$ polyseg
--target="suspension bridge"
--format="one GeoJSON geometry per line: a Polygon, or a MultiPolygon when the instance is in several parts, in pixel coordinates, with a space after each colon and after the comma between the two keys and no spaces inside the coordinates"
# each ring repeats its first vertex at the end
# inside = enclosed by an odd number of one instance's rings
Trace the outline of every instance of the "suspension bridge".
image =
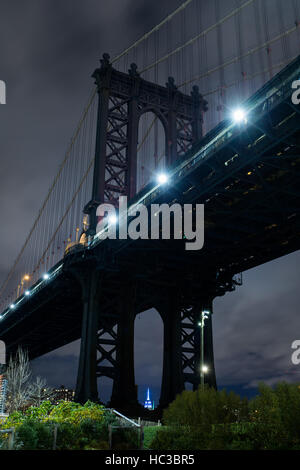
{"type": "MultiPolygon", "coordinates": [[[[235,289],[241,282],[241,272],[299,249],[300,175],[300,108],[292,102],[293,82],[300,78],[300,0],[286,0],[283,5],[280,0],[216,1],[188,0],[126,50],[112,58],[105,53],[93,75],[95,84],[61,165],[29,233],[1,288],[0,338],[6,342],[8,354],[13,354],[20,345],[28,350],[31,360],[80,338],[81,344],[76,391],[76,401],[98,400],[97,378],[105,376],[113,380],[111,405],[124,410],[137,405],[134,372],[134,324],[137,313],[156,307],[164,324],[164,354],[160,406],[165,407],[189,382],[195,390],[200,384],[200,355],[201,343],[199,323],[203,309],[213,312],[213,299],[235,289]],[[96,232],[98,205],[105,201],[117,205],[118,197],[128,195],[130,208],[141,202],[147,206],[154,203],[205,204],[205,244],[201,251],[185,251],[183,240],[103,240],[96,232]],[[163,171],[168,177],[168,184],[157,183],[156,176],[163,171]]],[[[204,328],[204,356],[208,369],[204,381],[216,387],[212,337],[212,318],[211,314],[204,328]]]]}

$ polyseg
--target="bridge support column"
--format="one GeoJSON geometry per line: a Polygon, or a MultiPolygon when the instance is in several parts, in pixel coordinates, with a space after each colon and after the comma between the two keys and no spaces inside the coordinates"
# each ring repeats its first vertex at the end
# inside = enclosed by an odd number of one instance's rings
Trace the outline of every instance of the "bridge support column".
{"type": "Polygon", "coordinates": [[[100,281],[98,272],[94,269],[87,271],[84,275],[80,277],[82,288],[83,311],[81,343],[75,400],[84,404],[87,400],[98,401],[97,382],[96,372],[97,350],[98,311],[99,307],[98,304],[100,281]]]}
{"type": "Polygon", "coordinates": [[[137,394],[135,382],[134,365],[134,342],[135,300],[134,289],[129,287],[120,307],[121,310],[117,328],[116,353],[116,362],[114,374],[114,381],[111,400],[111,406],[124,410],[137,405],[137,394]]]}
{"type": "Polygon", "coordinates": [[[181,320],[181,315],[180,308],[173,302],[171,300],[169,305],[164,307],[161,311],[164,327],[164,337],[163,360],[163,371],[161,391],[160,402],[160,406],[163,408],[167,406],[170,402],[174,400],[177,394],[181,393],[184,389],[184,385],[181,352],[181,330],[180,326],[181,320]]]}
{"type": "Polygon", "coordinates": [[[111,400],[111,406],[121,409],[125,409],[133,405],[137,405],[137,397],[134,373],[134,315],[131,313],[127,314],[123,313],[118,325],[117,340],[116,365],[115,375],[111,400]]]}
{"type": "MultiPolygon", "coordinates": [[[[185,388],[185,383],[192,383],[193,390],[197,390],[200,384],[201,339],[201,328],[199,325],[202,310],[207,309],[212,313],[212,301],[202,301],[193,306],[183,307],[171,303],[169,307],[162,310],[162,316],[164,323],[164,351],[163,372],[160,405],[163,408],[175,399],[176,395],[182,392],[185,388]]],[[[212,315],[210,315],[205,324],[204,333],[204,364],[208,367],[208,371],[205,375],[205,383],[212,387],[216,388],[216,381],[214,361],[212,330],[212,315]]]]}

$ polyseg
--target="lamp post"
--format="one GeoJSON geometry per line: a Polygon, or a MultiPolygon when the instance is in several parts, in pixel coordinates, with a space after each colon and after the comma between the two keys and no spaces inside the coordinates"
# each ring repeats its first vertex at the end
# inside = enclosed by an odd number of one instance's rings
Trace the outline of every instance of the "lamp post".
{"type": "Polygon", "coordinates": [[[208,310],[202,310],[201,315],[201,322],[200,320],[199,325],[201,328],[201,350],[200,365],[200,369],[201,387],[204,388],[204,374],[208,371],[208,367],[204,365],[204,334],[205,320],[209,318],[211,312],[208,310]]]}
{"type": "Polygon", "coordinates": [[[18,296],[19,298],[19,295],[23,293],[24,284],[30,280],[30,276],[29,274],[25,274],[21,280],[21,282],[18,286],[17,298],[18,296]]]}

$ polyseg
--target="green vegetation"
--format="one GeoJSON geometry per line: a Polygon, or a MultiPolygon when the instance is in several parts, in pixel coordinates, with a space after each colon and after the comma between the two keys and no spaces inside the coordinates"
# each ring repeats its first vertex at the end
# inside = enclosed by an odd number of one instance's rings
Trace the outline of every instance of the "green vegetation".
{"type": "Polygon", "coordinates": [[[151,446],[152,442],[155,438],[157,433],[161,428],[160,426],[146,426],[148,427],[144,427],[144,449],[151,449],[151,446]]]}
{"type": "Polygon", "coordinates": [[[164,412],[164,422],[169,425],[196,426],[201,425],[202,426],[216,424],[222,424],[245,421],[248,417],[248,404],[247,399],[242,399],[233,392],[228,393],[224,390],[220,391],[206,387],[203,389],[199,388],[196,392],[186,391],[179,395],[175,399],[164,412]]]}
{"type": "MultiPolygon", "coordinates": [[[[11,414],[1,426],[1,429],[15,428],[15,448],[24,450],[35,449],[53,449],[54,445],[57,450],[82,449],[108,449],[108,424],[115,424],[115,418],[102,406],[88,401],[84,406],[77,403],[61,401],[58,405],[52,405],[50,401],[45,401],[38,407],[33,406],[22,412],[18,411],[11,414]]],[[[8,436],[4,435],[4,439],[8,436]]]]}
{"type": "Polygon", "coordinates": [[[177,397],[164,412],[164,426],[159,429],[150,445],[150,449],[161,450],[195,450],[200,449],[215,450],[219,449],[234,450],[294,449],[300,450],[300,386],[281,383],[273,389],[263,384],[259,388],[259,395],[249,403],[233,393],[219,392],[206,387],[195,392],[186,391],[177,397]]]}
{"type": "MultiPolygon", "coordinates": [[[[249,402],[232,392],[219,391],[206,387],[193,392],[184,390],[164,412],[163,419],[163,426],[144,426],[144,448],[156,450],[233,450],[300,449],[300,386],[280,383],[273,389],[263,384],[259,386],[259,395],[249,402]]],[[[39,406],[31,406],[25,411],[14,411],[1,425],[1,429],[15,428],[15,437],[14,448],[23,450],[32,449],[56,449],[60,450],[81,449],[90,449],[107,450],[109,446],[109,425],[115,425],[112,436],[112,448],[118,450],[139,449],[139,431],[135,428],[119,428],[117,418],[103,406],[91,402],[81,405],[77,403],[61,401],[58,405],[52,405],[50,401],[45,401],[39,406]]],[[[8,434],[2,434],[0,441],[0,448],[6,446],[8,434]]]]}
{"type": "Polygon", "coordinates": [[[140,448],[139,439],[139,430],[134,427],[128,428],[124,428],[120,427],[113,430],[112,439],[112,450],[131,450],[135,449],[136,450],[140,448]]]}

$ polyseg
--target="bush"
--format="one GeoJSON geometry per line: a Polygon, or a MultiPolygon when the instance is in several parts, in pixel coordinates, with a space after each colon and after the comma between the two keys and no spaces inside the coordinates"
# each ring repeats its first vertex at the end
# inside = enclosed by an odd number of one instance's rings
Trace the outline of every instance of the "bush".
{"type": "Polygon", "coordinates": [[[112,438],[112,448],[116,450],[128,450],[139,449],[139,436],[140,436],[138,428],[121,428],[113,429],[112,438]]]}
{"type": "Polygon", "coordinates": [[[224,390],[220,391],[205,386],[204,389],[200,388],[196,391],[185,391],[179,395],[175,399],[164,412],[163,417],[164,423],[168,425],[177,425],[197,427],[200,426],[210,426],[214,424],[222,424],[245,421],[248,419],[248,403],[247,399],[242,399],[233,392],[228,393],[224,390]]]}
{"type": "Polygon", "coordinates": [[[104,406],[89,402],[82,406],[78,403],[61,401],[58,405],[52,405],[49,401],[45,401],[38,407],[33,406],[29,408],[24,412],[14,412],[7,418],[1,427],[4,429],[15,428],[16,432],[16,447],[22,449],[53,449],[54,427],[57,426],[57,433],[56,448],[60,450],[93,448],[98,449],[108,449],[108,423],[115,424],[115,418],[108,413],[104,406]]]}
{"type": "Polygon", "coordinates": [[[79,403],[62,401],[59,404],[53,407],[50,412],[48,418],[50,421],[57,422],[71,423],[77,425],[84,420],[88,419],[96,421],[102,421],[104,416],[105,410],[104,406],[100,405],[94,403],[89,401],[82,406],[79,403]]]}
{"type": "Polygon", "coordinates": [[[150,445],[151,449],[156,450],[200,450],[207,449],[209,436],[209,430],[206,426],[201,427],[179,426],[164,426],[159,429],[150,445]]]}
{"type": "Polygon", "coordinates": [[[49,401],[43,401],[40,406],[31,406],[25,411],[24,416],[30,418],[35,419],[41,421],[47,421],[49,415],[55,406],[49,401]]]}
{"type": "Polygon", "coordinates": [[[17,448],[24,450],[34,450],[32,449],[42,450],[51,449],[53,442],[53,427],[52,429],[47,425],[43,423],[38,422],[31,419],[26,419],[18,428],[16,434],[15,444],[17,448]]]}
{"type": "Polygon", "coordinates": [[[66,422],[67,423],[62,422],[58,424],[57,431],[57,437],[56,446],[57,450],[70,450],[72,449],[77,450],[81,448],[79,438],[80,440],[80,433],[78,427],[66,422]]]}
{"type": "Polygon", "coordinates": [[[108,427],[106,423],[100,422],[98,422],[89,418],[81,422],[79,426],[79,431],[82,435],[86,436],[89,440],[90,441],[104,441],[108,442],[108,427]]]}
{"type": "Polygon", "coordinates": [[[277,449],[298,448],[300,445],[300,389],[298,384],[288,384],[283,382],[276,385],[274,389],[262,383],[259,387],[259,395],[250,402],[250,419],[254,425],[251,429],[251,436],[256,446],[265,449],[277,449]]]}
{"type": "Polygon", "coordinates": [[[164,421],[167,425],[160,429],[155,436],[150,445],[151,449],[186,450],[201,449],[216,450],[220,449],[233,450],[273,450],[300,449],[300,387],[296,384],[279,383],[274,389],[263,384],[259,385],[259,395],[248,404],[233,393],[219,392],[207,388],[193,392],[182,392],[164,413],[164,421]]]}

